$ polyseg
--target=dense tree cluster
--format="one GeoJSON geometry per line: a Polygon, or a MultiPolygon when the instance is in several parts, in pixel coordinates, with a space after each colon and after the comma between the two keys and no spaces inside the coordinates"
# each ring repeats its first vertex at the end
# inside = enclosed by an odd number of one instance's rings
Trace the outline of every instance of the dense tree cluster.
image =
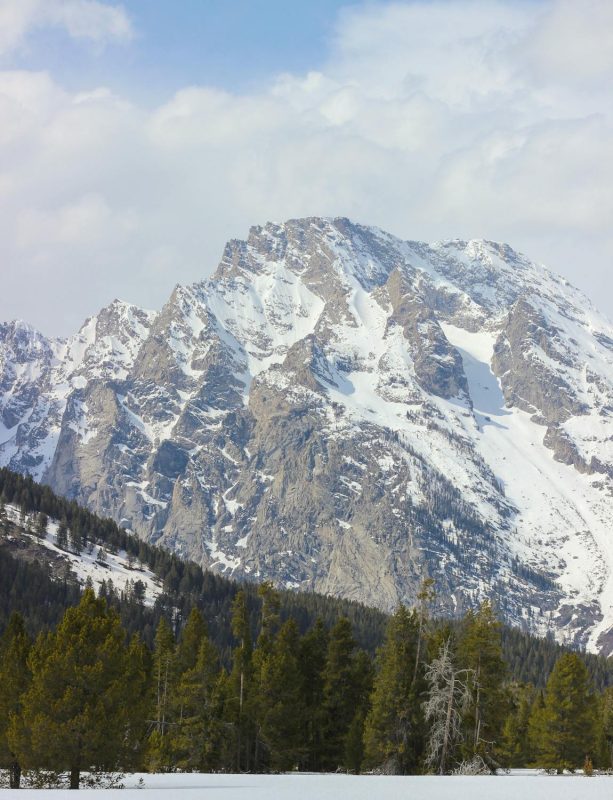
{"type": "MultiPolygon", "coordinates": [[[[55,495],[49,487],[37,484],[31,478],[0,467],[0,540],[6,516],[2,520],[2,504],[10,504],[19,508],[25,524],[30,525],[29,518],[39,519],[40,515],[65,523],[67,533],[75,527],[82,531],[82,547],[94,546],[107,552],[125,551],[135,567],[135,583],[138,584],[138,566],[143,565],[159,578],[165,589],[152,608],[145,606],[137,592],[120,594],[109,580],[102,589],[104,597],[120,614],[122,624],[130,634],[139,633],[149,648],[153,646],[155,632],[162,616],[171,617],[176,635],[193,607],[197,607],[207,620],[209,635],[219,650],[222,663],[229,666],[232,641],[231,625],[232,603],[240,587],[235,581],[206,571],[193,562],[183,560],[166,550],[143,541],[119,527],[111,519],[102,519],[71,501],[55,495]]],[[[19,611],[24,616],[28,630],[32,634],[57,623],[67,607],[78,603],[80,588],[68,579],[52,580],[46,562],[24,562],[0,547],[0,632],[5,629],[12,611],[19,611]]],[[[320,618],[328,629],[342,616],[349,618],[358,645],[373,655],[383,640],[387,616],[381,612],[358,603],[305,592],[280,591],[280,620],[294,619],[301,633],[305,632],[320,618]]],[[[503,656],[513,680],[543,688],[556,661],[566,649],[549,639],[538,638],[504,625],[501,629],[503,656]]],[[[599,690],[613,684],[613,661],[587,653],[584,658],[592,679],[599,690]]],[[[256,636],[260,605],[257,584],[243,584],[252,638],[256,636]]],[[[33,533],[39,525],[31,524],[33,533]]]]}
{"type": "MultiPolygon", "coordinates": [[[[100,560],[100,549],[107,552],[124,551],[135,566],[135,583],[140,566],[149,569],[160,581],[164,590],[150,609],[133,593],[121,595],[108,580],[103,588],[104,598],[120,613],[122,624],[130,634],[138,632],[151,649],[160,618],[172,618],[174,633],[178,633],[193,607],[198,607],[208,622],[209,634],[219,650],[223,663],[229,664],[232,636],[230,623],[233,601],[240,587],[237,582],[204,570],[196,563],[182,559],[173,553],[144,541],[120,528],[113,520],[100,518],[72,501],[54,494],[50,488],[36,483],[31,478],[0,467],[0,507],[10,504],[20,510],[24,526],[36,527],[29,522],[43,514],[65,526],[66,549],[70,548],[74,530],[78,529],[81,548],[94,547],[100,560]]],[[[43,561],[26,563],[0,547],[0,633],[7,624],[11,611],[21,611],[32,634],[58,622],[67,606],[75,604],[79,598],[78,586],[68,580],[52,580],[47,562],[43,561]]],[[[302,634],[320,617],[329,628],[343,615],[349,619],[359,645],[372,653],[381,643],[386,620],[386,614],[356,602],[326,597],[312,593],[281,591],[280,596],[280,615],[282,621],[293,618],[302,634]]],[[[256,636],[261,602],[257,584],[244,584],[251,635],[256,636]]],[[[0,540],[6,520],[0,509],[0,540]]]]}
{"type": "Polygon", "coordinates": [[[158,575],[166,587],[153,606],[147,606],[137,576],[129,590],[119,594],[109,580],[83,591],[67,580],[52,580],[43,563],[22,561],[0,548],[0,767],[9,771],[11,786],[18,787],[22,769],[68,772],[72,786],[78,786],[82,770],[196,770],[200,771],[375,770],[398,774],[535,766],[556,770],[613,766],[613,694],[608,663],[501,626],[488,602],[455,622],[432,619],[433,583],[425,580],[414,610],[400,606],[390,617],[359,605],[310,594],[278,592],[269,583],[240,586],[132,537],[109,520],[101,520],[24,477],[0,469],[0,533],[10,531],[4,503],[20,509],[21,523],[34,536],[44,536],[50,519],[65,521],[66,548],[94,545],[104,551],[123,550],[158,575]]]}
{"type": "Polygon", "coordinates": [[[483,770],[494,771],[502,766],[539,766],[553,770],[610,767],[613,747],[613,695],[610,689],[598,696],[580,655],[566,652],[554,666],[544,691],[509,681],[501,647],[500,627],[488,602],[465,617],[457,629],[431,621],[424,606],[410,611],[401,605],[389,619],[384,641],[374,658],[357,646],[349,619],[341,618],[329,629],[319,620],[302,635],[294,619],[280,621],[280,596],[268,582],[260,586],[259,636],[252,641],[245,591],[239,591],[233,599],[231,625],[234,644],[229,667],[224,667],[201,612],[194,607],[176,639],[168,619],[159,620],[152,651],[122,628],[118,613],[88,588],[77,606],[69,608],[56,628],[30,640],[21,615],[13,614],[0,642],[0,768],[9,770],[11,786],[18,787],[22,770],[46,769],[69,774],[71,788],[78,788],[83,770],[215,771],[376,770],[391,774],[452,773],[478,761],[483,770]]]}

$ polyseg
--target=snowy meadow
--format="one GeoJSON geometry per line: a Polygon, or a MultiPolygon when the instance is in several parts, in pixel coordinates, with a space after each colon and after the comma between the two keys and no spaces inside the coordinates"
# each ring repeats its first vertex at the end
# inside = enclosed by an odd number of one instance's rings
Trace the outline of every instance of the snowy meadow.
{"type": "MultiPolygon", "coordinates": [[[[584,777],[580,774],[559,776],[551,776],[527,770],[517,770],[508,775],[491,777],[415,776],[356,776],[336,774],[284,774],[280,775],[208,774],[156,774],[130,775],[126,777],[124,790],[80,790],[81,794],[99,796],[109,795],[143,800],[167,797],[188,800],[199,798],[226,800],[394,800],[405,798],[412,800],[455,800],[459,797],[468,797],[472,800],[539,800],[546,797],[561,800],[603,800],[613,795],[613,778],[609,776],[584,777]],[[141,777],[144,785],[139,787],[141,777]]],[[[49,797],[49,790],[26,790],[27,798],[49,797]]],[[[6,790],[0,796],[7,798],[24,796],[24,790],[6,790]]],[[[52,798],[74,797],[69,790],[53,790],[52,798]]]]}

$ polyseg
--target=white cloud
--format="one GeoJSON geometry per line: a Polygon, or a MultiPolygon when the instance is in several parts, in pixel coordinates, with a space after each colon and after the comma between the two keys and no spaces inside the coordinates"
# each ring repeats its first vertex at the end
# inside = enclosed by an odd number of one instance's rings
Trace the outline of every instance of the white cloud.
{"type": "Polygon", "coordinates": [[[546,77],[554,81],[562,80],[573,85],[587,84],[589,89],[592,79],[610,75],[613,68],[613,3],[600,0],[582,0],[581,4],[574,0],[561,0],[552,6],[550,13],[544,16],[536,38],[537,47],[533,48],[533,59],[546,77]]]}
{"type": "Polygon", "coordinates": [[[95,0],[0,0],[0,56],[8,53],[21,46],[31,32],[37,29],[52,27],[62,29],[75,39],[84,39],[99,44],[103,44],[109,41],[129,41],[133,35],[132,27],[128,16],[122,7],[95,0]]]}
{"type": "Polygon", "coordinates": [[[154,307],[161,305],[175,282],[200,279],[214,270],[226,238],[244,235],[250,224],[302,215],[348,215],[409,238],[483,237],[506,240],[580,284],[613,317],[613,234],[613,164],[612,73],[608,0],[589,0],[590,14],[581,14],[582,5],[563,0],[540,3],[494,0],[439,0],[367,7],[342,14],[328,63],[305,75],[283,75],[258,91],[239,96],[208,86],[184,87],[159,108],[148,109],[99,87],[73,96],[42,73],[0,73],[0,263],[9,267],[0,301],[0,318],[23,316],[49,331],[67,331],[115,295],[154,307]],[[589,69],[580,67],[586,45],[572,41],[576,30],[595,55],[589,69]],[[23,285],[37,287],[26,295],[23,285]]]}

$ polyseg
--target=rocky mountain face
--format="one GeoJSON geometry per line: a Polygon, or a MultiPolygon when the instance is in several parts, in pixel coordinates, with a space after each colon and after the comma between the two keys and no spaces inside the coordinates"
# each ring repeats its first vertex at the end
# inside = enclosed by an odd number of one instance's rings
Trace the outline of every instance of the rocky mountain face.
{"type": "Polygon", "coordinates": [[[409,242],[347,220],[310,218],[252,228],[247,241],[230,241],[212,278],[189,287],[177,286],[159,314],[115,301],[67,341],[50,340],[23,323],[0,324],[0,463],[32,475],[147,538],[228,574],[344,596],[389,609],[400,601],[412,603],[424,575],[435,578],[440,612],[457,613],[489,596],[511,623],[608,653],[613,647],[613,327],[567,282],[503,245],[485,241],[409,242]]]}

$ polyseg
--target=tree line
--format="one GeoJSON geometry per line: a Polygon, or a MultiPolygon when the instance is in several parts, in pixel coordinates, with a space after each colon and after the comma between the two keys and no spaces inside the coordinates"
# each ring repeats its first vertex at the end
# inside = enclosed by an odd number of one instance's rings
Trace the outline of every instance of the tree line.
{"type": "Polygon", "coordinates": [[[20,525],[34,537],[45,535],[48,519],[59,520],[63,547],[123,550],[135,565],[135,582],[119,593],[110,579],[83,594],[74,579],[52,577],[45,559],[24,562],[0,543],[0,629],[2,633],[0,687],[0,765],[11,770],[11,783],[18,784],[21,768],[68,770],[74,780],[82,768],[242,770],[382,770],[395,773],[491,770],[501,766],[543,766],[554,769],[593,763],[609,768],[612,736],[611,664],[604,657],[570,653],[567,648],[499,624],[488,605],[453,622],[433,619],[437,603],[427,582],[413,611],[400,607],[392,617],[357,603],[301,592],[275,591],[270,585],[238,584],[143,541],[24,476],[0,468],[0,535],[16,532],[2,507],[8,503],[19,509],[20,525]],[[150,607],[137,587],[139,563],[157,575],[164,590],[150,607]],[[98,634],[92,635],[92,650],[82,647],[89,626],[97,619],[113,657],[100,655],[98,634]],[[107,668],[115,676],[110,693],[90,694],[87,686],[92,676],[104,675],[107,668]],[[571,703],[570,728],[551,714],[569,704],[563,690],[582,689],[571,703]],[[548,740],[550,729],[564,730],[568,746],[561,757],[548,740]],[[81,643],[76,664],[67,663],[72,635],[81,643]],[[74,730],[79,730],[79,747],[57,745],[74,730]],[[123,716],[111,719],[114,702],[119,702],[123,716]],[[53,736],[54,748],[45,748],[48,736],[53,736]]]}
{"type": "Polygon", "coordinates": [[[69,773],[71,788],[79,788],[83,771],[177,771],[273,772],[290,770],[362,772],[368,770],[397,774],[494,772],[501,767],[539,766],[549,770],[611,768],[613,741],[613,689],[596,692],[580,654],[567,652],[558,659],[543,690],[510,680],[501,645],[501,626],[488,602],[454,626],[431,619],[432,585],[425,581],[416,609],[399,606],[387,621],[384,639],[374,658],[357,644],[350,621],[342,616],[330,629],[319,619],[303,634],[294,618],[280,620],[280,594],[268,582],[259,586],[260,609],[257,639],[253,640],[245,590],[237,591],[231,605],[231,661],[225,667],[201,612],[195,607],[176,637],[171,619],[160,617],[151,651],[138,634],[128,635],[117,611],[89,587],[53,630],[43,631],[32,641],[20,614],[13,614],[0,641],[0,767],[10,771],[10,786],[18,789],[23,769],[69,773]]]}
{"type": "MultiPolygon", "coordinates": [[[[101,588],[107,603],[118,611],[123,626],[130,635],[138,633],[151,650],[160,618],[172,619],[173,634],[177,637],[192,608],[197,607],[207,620],[209,636],[217,648],[224,666],[229,667],[233,642],[231,630],[232,603],[240,588],[245,592],[252,639],[257,636],[261,601],[256,583],[238,584],[235,580],[203,570],[201,566],[142,540],[117,525],[113,520],[95,515],[72,500],[57,495],[47,486],[38,484],[29,476],[0,467],[0,633],[5,629],[12,611],[17,610],[24,616],[28,632],[33,635],[58,623],[67,607],[75,605],[80,598],[80,588],[74,579],[64,575],[60,581],[52,576],[46,559],[26,561],[2,546],[2,531],[12,532],[1,512],[3,503],[15,506],[32,533],[38,532],[42,517],[64,523],[68,548],[76,546],[102,548],[108,552],[124,551],[135,564],[135,584],[139,565],[153,572],[163,586],[163,591],[152,606],[145,605],[133,592],[119,592],[108,579],[101,588]]],[[[293,617],[302,635],[319,619],[330,629],[340,617],[348,617],[359,646],[372,656],[383,641],[388,615],[357,602],[324,596],[313,592],[280,591],[280,614],[282,622],[293,617]]],[[[503,625],[501,629],[503,656],[512,680],[543,688],[556,661],[567,649],[551,639],[538,638],[524,631],[503,625]]],[[[600,691],[613,683],[613,662],[596,654],[583,654],[590,676],[600,691]]]]}

